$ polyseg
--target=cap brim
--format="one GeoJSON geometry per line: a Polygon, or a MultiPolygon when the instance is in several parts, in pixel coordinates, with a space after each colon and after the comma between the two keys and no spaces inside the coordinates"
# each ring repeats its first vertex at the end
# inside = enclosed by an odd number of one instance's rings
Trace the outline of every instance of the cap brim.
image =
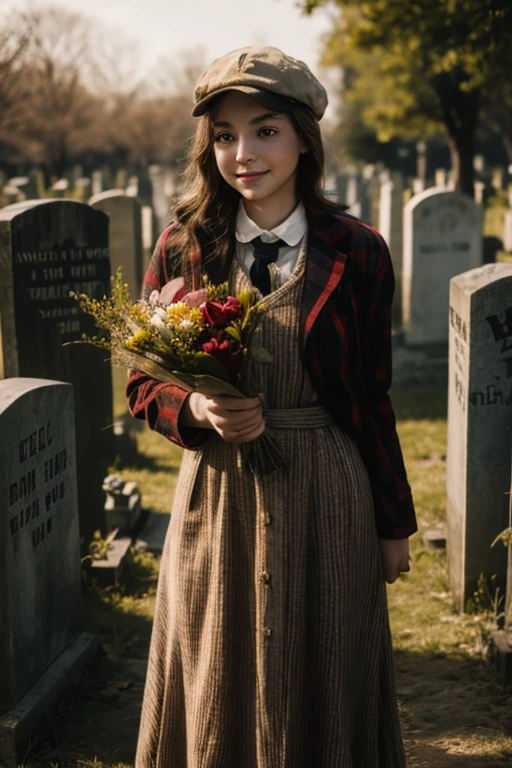
{"type": "Polygon", "coordinates": [[[238,85],[231,85],[217,90],[207,95],[196,104],[192,112],[192,116],[200,116],[212,109],[219,98],[230,91],[239,91],[249,96],[265,107],[277,112],[290,112],[293,107],[293,101],[285,97],[267,90],[250,86],[238,85]]]}

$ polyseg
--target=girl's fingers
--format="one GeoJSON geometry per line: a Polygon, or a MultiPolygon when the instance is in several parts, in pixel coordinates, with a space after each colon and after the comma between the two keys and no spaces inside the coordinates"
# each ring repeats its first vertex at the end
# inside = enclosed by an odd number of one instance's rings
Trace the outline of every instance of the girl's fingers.
{"type": "Polygon", "coordinates": [[[208,398],[208,408],[212,413],[221,414],[223,413],[253,410],[261,408],[261,402],[258,397],[252,398],[237,398],[226,396],[219,396],[217,397],[208,398]]]}

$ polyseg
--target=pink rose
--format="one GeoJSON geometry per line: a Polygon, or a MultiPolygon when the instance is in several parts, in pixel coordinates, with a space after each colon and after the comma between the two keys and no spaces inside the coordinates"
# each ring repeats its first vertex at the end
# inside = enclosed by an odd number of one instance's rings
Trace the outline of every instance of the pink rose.
{"type": "Polygon", "coordinates": [[[180,299],[190,307],[199,307],[202,303],[206,301],[207,295],[207,289],[200,289],[186,294],[180,299]]]}

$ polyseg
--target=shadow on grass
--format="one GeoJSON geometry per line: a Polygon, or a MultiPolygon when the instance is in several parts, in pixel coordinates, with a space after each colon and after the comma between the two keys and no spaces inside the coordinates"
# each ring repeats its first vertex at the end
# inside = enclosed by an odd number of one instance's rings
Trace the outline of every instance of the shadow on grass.
{"type": "Polygon", "coordinates": [[[397,420],[403,421],[408,420],[446,420],[447,416],[447,389],[438,387],[419,387],[401,388],[397,387],[392,389],[390,393],[395,413],[397,420]]]}
{"type": "MultiPolygon", "coordinates": [[[[506,738],[509,721],[510,692],[500,688],[495,682],[493,669],[481,659],[402,651],[396,654],[397,687],[409,768],[506,768],[512,757],[512,741],[506,738]]],[[[100,660],[92,674],[62,703],[54,721],[54,741],[42,739],[34,753],[34,761],[26,764],[32,768],[108,768],[133,765],[145,676],[149,620],[139,617],[141,638],[146,637],[139,650],[145,655],[140,660],[118,656],[109,650],[100,660]]],[[[96,628],[109,634],[112,626],[124,622],[115,606],[111,606],[104,619],[96,628]]]]}
{"type": "Polygon", "coordinates": [[[504,768],[510,766],[512,757],[512,724],[510,718],[510,688],[504,688],[498,683],[494,668],[482,658],[440,653],[397,651],[395,655],[397,688],[404,734],[412,768],[461,768],[465,766],[477,768],[504,768]]]}

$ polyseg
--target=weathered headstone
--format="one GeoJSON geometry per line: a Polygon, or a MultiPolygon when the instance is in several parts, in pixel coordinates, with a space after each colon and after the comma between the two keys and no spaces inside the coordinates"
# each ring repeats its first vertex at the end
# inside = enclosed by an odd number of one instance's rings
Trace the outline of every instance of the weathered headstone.
{"type": "Polygon", "coordinates": [[[141,215],[142,236],[143,258],[143,272],[145,272],[147,268],[159,235],[158,223],[151,206],[142,206],[141,215]]]}
{"type": "Polygon", "coordinates": [[[92,178],[92,185],[91,187],[92,195],[95,196],[99,194],[103,191],[103,174],[101,170],[96,170],[92,172],[91,180],[92,178]]]}
{"type": "Polygon", "coordinates": [[[502,593],[505,584],[506,551],[503,546],[491,548],[492,541],[507,525],[508,518],[512,427],[512,264],[492,264],[460,274],[451,281],[449,318],[450,322],[447,478],[447,540],[451,586],[457,608],[463,610],[476,587],[481,572],[487,578],[495,574],[502,593]]]}
{"type": "Polygon", "coordinates": [[[474,181],[474,199],[477,204],[482,204],[484,200],[485,184],[483,181],[474,181]]]}
{"type": "Polygon", "coordinates": [[[404,208],[404,242],[402,276],[402,315],[406,343],[413,345],[448,344],[449,283],[452,277],[482,265],[482,208],[468,196],[453,192],[431,188],[412,198],[404,208]]]}
{"type": "Polygon", "coordinates": [[[402,292],[401,288],[403,251],[403,182],[401,173],[392,173],[388,180],[382,183],[380,189],[379,220],[378,229],[388,246],[391,255],[395,277],[395,293],[393,303],[392,316],[393,324],[396,328],[401,327],[402,317],[402,292]]]}
{"type": "Polygon", "coordinates": [[[62,198],[66,197],[69,193],[69,182],[67,178],[63,178],[58,180],[52,185],[51,189],[55,197],[62,198]]]}
{"type": "Polygon", "coordinates": [[[104,351],[86,344],[62,344],[81,340],[83,332],[91,336],[95,331],[92,318],[82,313],[68,292],[86,293],[97,300],[109,292],[110,269],[108,243],[108,217],[85,204],[72,201],[41,201],[8,206],[0,211],[0,378],[23,376],[69,381],[74,386],[77,442],[80,533],[88,544],[95,529],[104,527],[102,486],[113,451],[111,369],[104,351]]]}
{"type": "Polygon", "coordinates": [[[118,267],[122,268],[124,281],[128,284],[131,296],[134,301],[138,299],[141,293],[143,274],[142,245],[141,205],[137,198],[127,196],[122,188],[105,192],[90,199],[89,204],[94,208],[102,211],[109,216],[109,235],[111,271],[114,275],[118,267]]]}
{"type": "Polygon", "coordinates": [[[412,182],[412,185],[413,195],[418,195],[422,193],[425,189],[425,179],[421,178],[414,178],[412,182]]]}
{"type": "Polygon", "coordinates": [[[20,764],[32,725],[51,698],[60,692],[66,677],[95,644],[94,636],[81,632],[80,603],[80,560],[74,428],[73,392],[70,384],[39,379],[14,378],[0,381],[0,524],[2,531],[0,542],[0,762],[14,768],[20,764]]]}
{"type": "Polygon", "coordinates": [[[153,191],[152,202],[153,208],[161,231],[169,224],[171,218],[169,202],[165,192],[165,177],[163,169],[158,165],[151,165],[148,169],[153,191]]]}
{"type": "Polygon", "coordinates": [[[435,187],[446,187],[447,179],[447,173],[446,169],[442,168],[437,168],[435,171],[435,187]]]}

